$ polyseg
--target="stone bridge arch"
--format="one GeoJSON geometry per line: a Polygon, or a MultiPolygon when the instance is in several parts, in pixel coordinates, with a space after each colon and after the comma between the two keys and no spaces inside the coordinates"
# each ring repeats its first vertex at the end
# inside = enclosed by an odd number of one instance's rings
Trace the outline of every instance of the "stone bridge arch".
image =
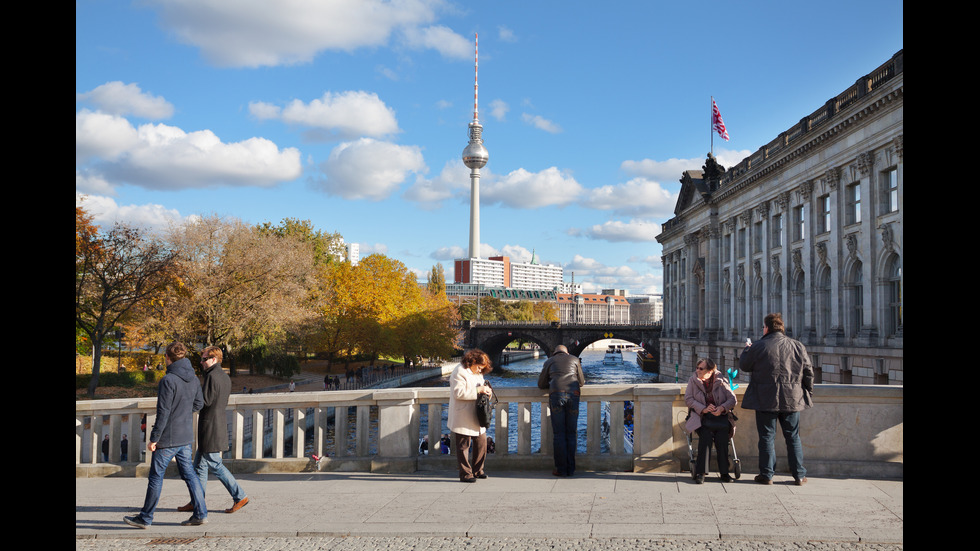
{"type": "Polygon", "coordinates": [[[549,357],[560,343],[565,345],[573,355],[580,356],[587,346],[597,341],[611,338],[627,341],[642,346],[656,358],[659,358],[659,343],[661,328],[660,324],[628,324],[616,325],[594,324],[563,324],[555,322],[484,322],[466,321],[463,325],[463,345],[465,349],[479,348],[488,354],[495,366],[500,365],[501,354],[505,346],[514,340],[522,339],[536,343],[549,357]]]}

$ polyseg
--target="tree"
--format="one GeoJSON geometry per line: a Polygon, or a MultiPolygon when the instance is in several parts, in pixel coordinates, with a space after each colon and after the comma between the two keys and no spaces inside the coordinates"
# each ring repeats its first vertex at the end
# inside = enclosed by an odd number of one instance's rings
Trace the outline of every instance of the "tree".
{"type": "Polygon", "coordinates": [[[430,293],[434,295],[441,295],[445,296],[446,290],[445,272],[441,263],[438,263],[433,266],[428,278],[427,288],[430,293]]]}
{"type": "Polygon", "coordinates": [[[300,220],[292,218],[285,218],[277,225],[273,225],[269,222],[265,222],[256,226],[259,232],[268,235],[274,235],[282,238],[289,237],[296,237],[312,246],[314,261],[315,265],[326,265],[336,262],[342,262],[346,255],[343,236],[336,232],[329,234],[315,229],[309,220],[300,220]]]}
{"type": "Polygon", "coordinates": [[[272,341],[305,322],[310,314],[310,292],[313,286],[313,246],[296,235],[281,235],[246,225],[236,219],[223,219],[212,214],[171,230],[171,240],[175,249],[182,253],[179,269],[186,293],[177,294],[179,315],[185,320],[186,339],[193,342],[200,340],[206,345],[224,345],[231,351],[258,337],[272,341]]]}
{"type": "Polygon", "coordinates": [[[94,397],[99,380],[103,344],[107,337],[134,307],[148,300],[170,282],[177,253],[166,247],[158,240],[147,235],[140,229],[119,223],[103,234],[91,226],[91,219],[80,207],[76,207],[76,324],[90,339],[93,357],[92,378],[88,388],[88,396],[94,397]]]}

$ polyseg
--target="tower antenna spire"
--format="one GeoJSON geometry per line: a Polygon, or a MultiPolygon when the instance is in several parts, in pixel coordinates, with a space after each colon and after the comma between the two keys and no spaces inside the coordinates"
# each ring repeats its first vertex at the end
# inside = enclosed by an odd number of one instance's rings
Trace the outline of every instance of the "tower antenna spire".
{"type": "Polygon", "coordinates": [[[469,131],[469,142],[462,154],[462,159],[464,163],[470,170],[471,187],[470,214],[469,258],[479,258],[480,236],[479,191],[480,170],[488,163],[488,153],[483,144],[482,133],[482,126],[478,119],[478,35],[477,33],[475,47],[474,108],[473,121],[468,125],[469,131]]]}

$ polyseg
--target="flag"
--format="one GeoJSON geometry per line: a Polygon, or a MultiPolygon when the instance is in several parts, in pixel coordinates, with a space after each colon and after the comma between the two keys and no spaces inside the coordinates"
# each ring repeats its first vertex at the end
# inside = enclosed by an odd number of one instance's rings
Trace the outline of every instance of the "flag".
{"type": "Polygon", "coordinates": [[[721,137],[727,141],[729,140],[729,136],[719,110],[715,102],[712,97],[712,113],[711,118],[713,130],[718,133],[721,137]]]}

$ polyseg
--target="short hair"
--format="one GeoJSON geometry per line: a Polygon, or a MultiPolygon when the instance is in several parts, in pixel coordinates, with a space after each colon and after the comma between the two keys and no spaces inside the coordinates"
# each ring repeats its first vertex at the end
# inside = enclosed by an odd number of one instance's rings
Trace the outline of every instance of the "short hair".
{"type": "Polygon", "coordinates": [[[557,345],[555,348],[555,354],[560,353],[568,353],[568,348],[564,345],[557,345]]]}
{"type": "Polygon", "coordinates": [[[167,346],[166,350],[166,354],[169,359],[173,362],[182,359],[186,356],[187,352],[186,348],[180,341],[175,341],[167,346]]]}
{"type": "Polygon", "coordinates": [[[698,364],[704,363],[709,370],[714,371],[717,367],[716,363],[712,359],[708,358],[701,358],[696,362],[695,366],[700,365],[698,364]]]}
{"type": "Polygon", "coordinates": [[[470,369],[474,366],[479,366],[481,374],[486,374],[492,372],[492,364],[487,354],[479,349],[472,349],[463,356],[462,364],[465,368],[470,369]]]}
{"type": "Polygon", "coordinates": [[[223,359],[223,354],[220,348],[216,346],[207,346],[202,352],[202,358],[205,359],[212,358],[216,359],[217,363],[221,363],[223,359]]]}
{"type": "Polygon", "coordinates": [[[771,313],[765,316],[764,323],[767,329],[770,331],[784,332],[785,328],[781,314],[782,313],[771,313]]]}

